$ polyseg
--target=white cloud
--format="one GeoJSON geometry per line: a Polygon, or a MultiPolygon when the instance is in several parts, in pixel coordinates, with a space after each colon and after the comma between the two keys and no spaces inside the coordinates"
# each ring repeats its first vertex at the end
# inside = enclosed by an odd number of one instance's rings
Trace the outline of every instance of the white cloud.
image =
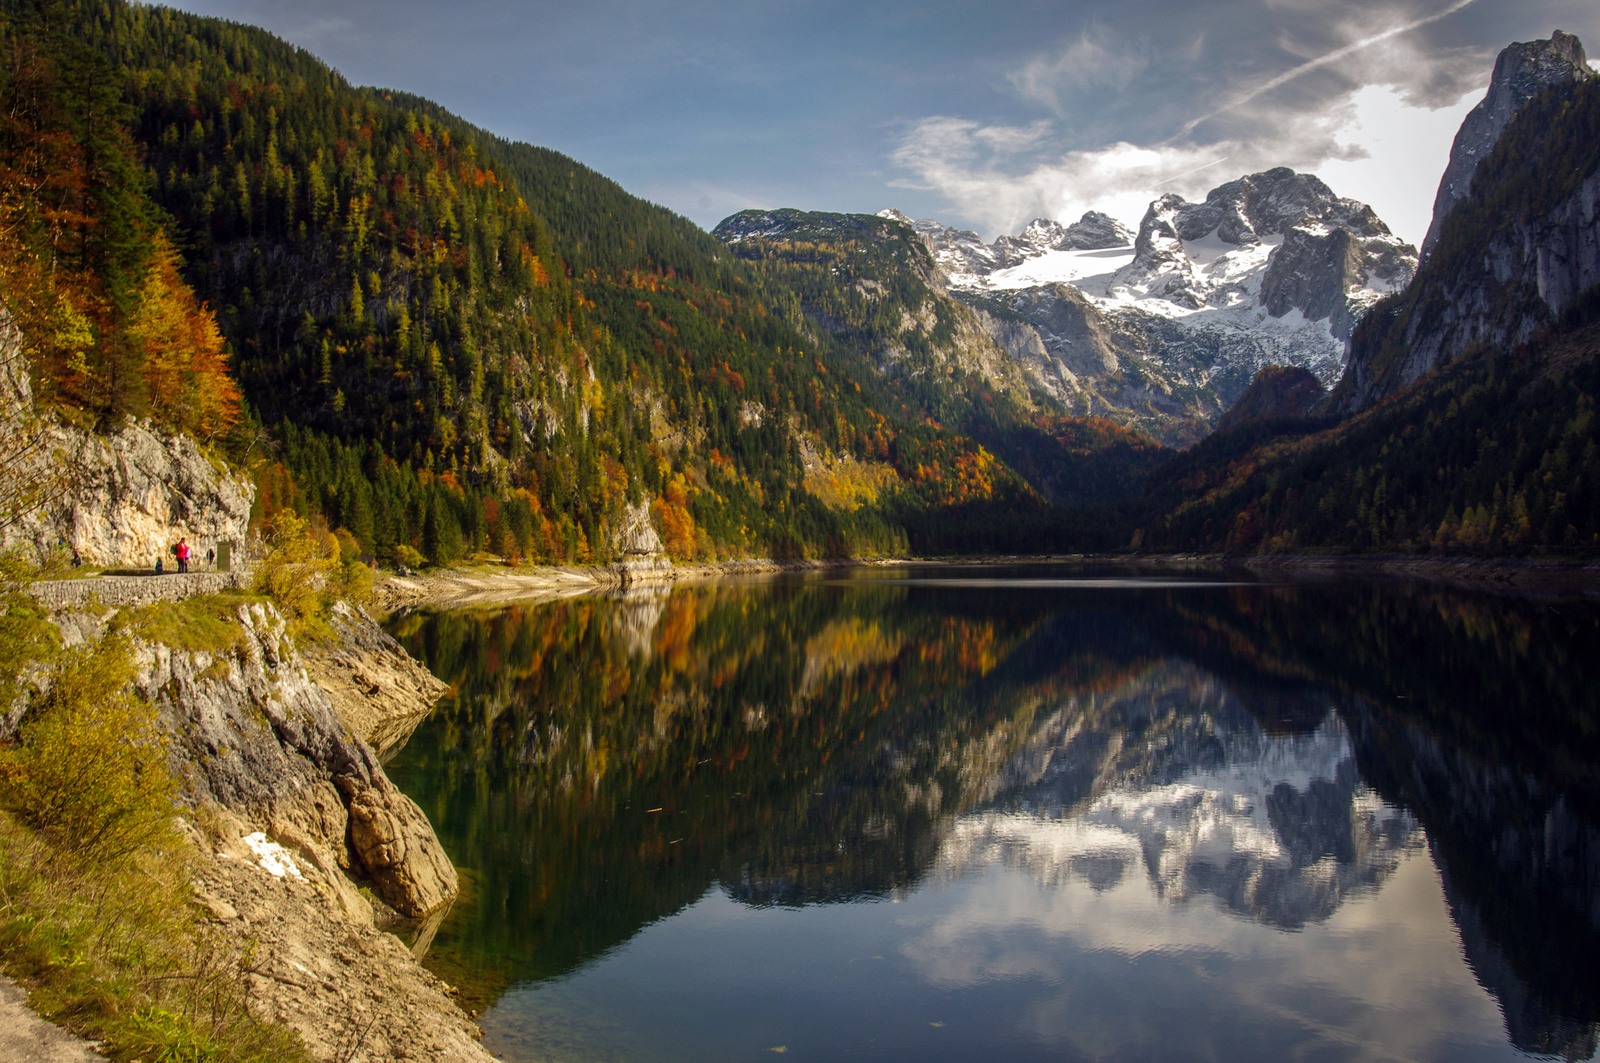
{"type": "Polygon", "coordinates": [[[1149,45],[1135,45],[1118,39],[1102,25],[1096,23],[1089,26],[1057,52],[1034,58],[1011,72],[1008,79],[1020,97],[1042,104],[1060,115],[1066,112],[1068,101],[1073,93],[1090,88],[1125,89],[1151,65],[1149,45]]]}
{"type": "MultiPolygon", "coordinates": [[[[1036,154],[1021,160],[989,147],[1006,138],[977,123],[960,118],[934,117],[915,124],[902,139],[892,158],[910,177],[897,185],[941,194],[960,218],[989,237],[1014,231],[1039,216],[1071,222],[1090,209],[1102,211],[1136,228],[1152,198],[1170,192],[1196,199],[1217,185],[1241,175],[1283,165],[1311,172],[1335,159],[1355,165],[1372,154],[1365,144],[1348,136],[1357,127],[1358,109],[1347,105],[1269,142],[1236,140],[1210,143],[1141,145],[1121,141],[1095,149],[1036,154]]],[[[1442,162],[1431,178],[1436,185],[1442,162]]]]}
{"type": "Polygon", "coordinates": [[[1357,160],[1330,159],[1312,171],[1341,195],[1368,203],[1399,237],[1418,246],[1430,223],[1434,198],[1455,134],[1468,111],[1481,99],[1481,92],[1468,92],[1450,106],[1435,110],[1408,104],[1401,92],[1393,87],[1373,85],[1355,94],[1353,118],[1340,134],[1365,148],[1369,157],[1357,160]]]}
{"type": "Polygon", "coordinates": [[[1316,69],[1337,63],[1377,44],[1388,41],[1410,31],[1443,19],[1472,4],[1476,0],[1457,0],[1444,10],[1388,28],[1312,58],[1248,90],[1219,107],[1191,119],[1182,127],[1181,135],[1192,133],[1203,122],[1235,109],[1316,69]]]}
{"type": "Polygon", "coordinates": [[[1015,231],[1037,216],[1074,220],[1086,210],[1097,209],[1135,225],[1156,191],[1185,191],[1216,173],[1205,168],[1230,152],[1216,147],[1143,147],[1122,141],[1094,151],[1072,151],[1030,164],[1019,172],[1005,168],[1006,159],[986,150],[988,129],[968,120],[940,117],[921,121],[909,131],[894,154],[894,161],[914,176],[900,186],[935,191],[948,200],[958,215],[990,236],[1015,231]]]}
{"type": "MultiPolygon", "coordinates": [[[[1021,63],[1009,76],[1018,97],[1053,110],[1060,119],[1026,126],[986,124],[951,115],[928,118],[910,125],[892,156],[906,177],[896,184],[942,195],[959,219],[991,236],[1016,230],[1037,215],[1070,222],[1091,208],[1136,226],[1151,198],[1170,191],[1194,199],[1224,181],[1279,165],[1318,174],[1339,194],[1370,203],[1398,235],[1415,243],[1426,230],[1436,187],[1455,131],[1487,81],[1493,56],[1478,47],[1430,49],[1414,30],[1459,12],[1475,0],[1451,0],[1415,18],[1377,7],[1331,15],[1323,5],[1308,6],[1300,15],[1323,14],[1321,50],[1278,39],[1279,50],[1308,57],[1255,84],[1218,84],[1202,73],[1202,56],[1163,53],[1155,66],[1170,75],[1173,64],[1189,66],[1195,89],[1188,114],[1171,112],[1168,138],[1147,125],[1149,140],[1123,136],[1095,146],[1073,141],[1085,132],[1066,128],[1097,94],[1109,103],[1153,64],[1156,49],[1130,43],[1092,25],[1056,52],[1021,63]]],[[[1296,0],[1269,0],[1269,6],[1292,7],[1296,0]]]]}

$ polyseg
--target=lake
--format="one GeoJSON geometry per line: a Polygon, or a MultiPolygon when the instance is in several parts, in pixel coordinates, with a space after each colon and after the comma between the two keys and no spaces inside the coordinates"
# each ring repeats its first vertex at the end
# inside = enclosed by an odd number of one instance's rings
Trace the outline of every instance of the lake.
{"type": "Polygon", "coordinates": [[[1600,610],[1588,600],[1527,600],[1395,580],[1278,581],[1206,574],[1158,578],[1100,570],[918,567],[712,583],[487,609],[407,613],[390,629],[453,690],[387,766],[428,815],[463,876],[463,896],[443,920],[418,930],[417,951],[481,1013],[486,1047],[508,1060],[1480,1060],[1594,1057],[1600,1021],[1600,610]]]}

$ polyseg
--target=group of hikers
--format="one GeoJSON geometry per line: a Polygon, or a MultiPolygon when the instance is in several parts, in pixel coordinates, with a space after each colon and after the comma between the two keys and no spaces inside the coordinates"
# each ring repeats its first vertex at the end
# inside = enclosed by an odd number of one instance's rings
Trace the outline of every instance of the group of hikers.
{"type": "MultiPolygon", "coordinates": [[[[177,565],[176,572],[180,574],[189,572],[189,564],[192,553],[192,549],[187,542],[186,537],[180,537],[177,543],[173,545],[172,552],[176,560],[177,565]]],[[[215,548],[207,549],[206,562],[209,567],[215,564],[215,548]]],[[[157,575],[163,574],[164,568],[163,559],[157,558],[155,569],[157,575]]]]}

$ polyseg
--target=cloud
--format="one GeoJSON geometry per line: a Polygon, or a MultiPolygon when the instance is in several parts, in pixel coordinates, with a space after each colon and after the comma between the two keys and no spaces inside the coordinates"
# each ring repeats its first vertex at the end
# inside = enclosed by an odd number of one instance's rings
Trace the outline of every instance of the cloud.
{"type": "Polygon", "coordinates": [[[1441,20],[1469,6],[1476,0],[1456,0],[1450,6],[1434,14],[1397,25],[1312,58],[1248,90],[1226,103],[1186,122],[1179,132],[1181,136],[1192,132],[1201,124],[1219,115],[1237,108],[1316,69],[1339,62],[1374,45],[1441,20]]]}
{"type": "Polygon", "coordinates": [[[1238,140],[1205,143],[1141,145],[1123,141],[1088,150],[1068,150],[1030,159],[1017,168],[1014,157],[989,149],[994,131],[971,121],[947,116],[925,119],[907,130],[892,158],[909,176],[897,185],[941,194],[961,217],[988,235],[1013,232],[1040,215],[1070,222],[1092,208],[1136,226],[1151,199],[1170,191],[1196,199],[1209,189],[1238,175],[1284,165],[1308,171],[1330,160],[1354,161],[1366,155],[1362,145],[1342,142],[1337,135],[1354,114],[1340,111],[1268,144],[1238,140]]]}
{"type": "Polygon", "coordinates": [[[1152,57],[1148,43],[1135,44],[1121,39],[1100,23],[1093,23],[1056,52],[1031,59],[1009,73],[1007,79],[1021,98],[1034,101],[1061,115],[1065,114],[1072,97],[1085,90],[1098,89],[1125,90],[1150,67],[1152,57]]]}
{"type": "MultiPolygon", "coordinates": [[[[1440,45],[1431,27],[1468,9],[1476,0],[1365,0],[1331,5],[1319,0],[1234,0],[1228,15],[1230,34],[1207,34],[1210,18],[1174,11],[1166,21],[1142,14],[1148,35],[1139,37],[1091,22],[1053,51],[1017,62],[1005,79],[1020,103],[1049,110],[1055,117],[1047,123],[984,122],[947,114],[907,124],[892,156],[904,176],[899,185],[940,195],[964,221],[990,233],[1011,232],[1038,215],[1070,221],[1087,209],[1099,209],[1135,225],[1152,197],[1169,191],[1194,198],[1228,179],[1278,165],[1313,172],[1332,165],[1347,176],[1380,165],[1371,150],[1373,86],[1416,127],[1447,123],[1453,135],[1461,99],[1486,84],[1495,50],[1481,45],[1440,45]]],[[[1443,160],[1389,175],[1389,180],[1416,184],[1421,191],[1403,202],[1430,200],[1443,160]]]]}

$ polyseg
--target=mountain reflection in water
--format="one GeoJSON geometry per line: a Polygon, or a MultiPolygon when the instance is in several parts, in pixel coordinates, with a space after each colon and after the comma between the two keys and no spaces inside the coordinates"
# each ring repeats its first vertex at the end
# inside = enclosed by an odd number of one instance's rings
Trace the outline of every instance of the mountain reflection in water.
{"type": "MultiPolygon", "coordinates": [[[[1333,925],[1344,907],[1382,891],[1409,862],[1430,860],[1472,978],[1497,1000],[1511,1047],[1575,1060],[1593,1057],[1600,1023],[1600,800],[1600,737],[1593,693],[1600,669],[1600,610],[1389,584],[1073,586],[1052,573],[952,582],[924,570],[914,578],[730,583],[481,611],[412,614],[394,622],[395,634],[455,690],[391,764],[391,774],[427,811],[463,872],[467,892],[433,937],[428,963],[484,1006],[513,986],[566,986],[664,918],[698,911],[710,890],[757,910],[802,910],[819,903],[914,899],[1001,868],[1049,896],[1078,886],[1144,912],[1093,946],[1143,957],[1186,948],[1181,937],[1224,933],[1170,924],[1167,944],[1147,942],[1154,917],[1132,888],[1175,913],[1215,911],[1280,934],[1333,925]]],[[[1204,1058],[1157,1031],[1091,1051],[1048,1025],[1037,1010],[1009,1046],[1023,1053],[1074,1044],[1091,1056],[1204,1058]]],[[[923,984],[973,986],[969,963],[1010,928],[991,929],[951,954],[924,940],[897,944],[923,984]]],[[[1282,1050],[1345,1036],[1296,1028],[1282,1050]]],[[[1041,961],[1050,982],[1071,982],[1060,955],[1041,961]]],[[[962,1056],[905,1042],[904,1054],[962,1056]]],[[[1317,1009],[1286,998],[1265,1011],[1317,1009]]]]}

